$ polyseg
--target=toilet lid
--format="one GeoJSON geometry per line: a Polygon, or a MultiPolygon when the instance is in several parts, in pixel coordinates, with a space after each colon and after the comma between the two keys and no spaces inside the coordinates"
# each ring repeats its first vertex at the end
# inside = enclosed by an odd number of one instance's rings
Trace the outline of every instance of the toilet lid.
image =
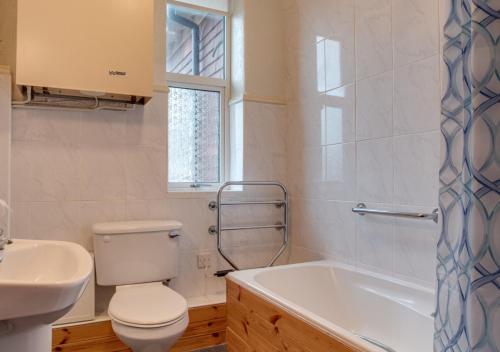
{"type": "Polygon", "coordinates": [[[187,311],[187,302],[183,297],[171,289],[163,285],[147,286],[142,286],[138,285],[119,289],[112,298],[109,305],[108,312],[111,318],[126,324],[139,325],[167,325],[176,321],[182,317],[187,311]]]}

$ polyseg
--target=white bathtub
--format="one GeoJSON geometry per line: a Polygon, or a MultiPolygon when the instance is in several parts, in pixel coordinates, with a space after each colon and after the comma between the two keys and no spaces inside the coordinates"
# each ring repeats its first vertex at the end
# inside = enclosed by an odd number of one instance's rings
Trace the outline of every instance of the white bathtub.
{"type": "Polygon", "coordinates": [[[433,352],[433,322],[434,292],[429,289],[369,272],[356,269],[330,261],[320,261],[269,268],[248,270],[231,273],[230,278],[241,286],[276,304],[329,334],[343,338],[362,350],[372,352],[388,351],[407,352],[433,352]],[[376,346],[377,342],[388,347],[384,349],[376,346]],[[372,344],[359,336],[373,340],[372,344]]]}

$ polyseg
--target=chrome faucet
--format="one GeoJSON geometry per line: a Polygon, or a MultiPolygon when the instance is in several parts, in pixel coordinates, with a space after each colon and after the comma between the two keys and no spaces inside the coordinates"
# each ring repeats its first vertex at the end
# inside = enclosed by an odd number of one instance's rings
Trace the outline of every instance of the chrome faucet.
{"type": "Polygon", "coordinates": [[[6,245],[10,242],[7,236],[4,231],[4,229],[0,228],[0,263],[2,262],[4,255],[4,250],[6,245]]]}
{"type": "MultiPolygon", "coordinates": [[[[0,227],[0,262],[2,262],[4,255],[5,246],[11,243],[9,237],[4,229],[0,227]]],[[[11,209],[7,203],[2,199],[0,199],[0,216],[2,216],[7,215],[7,219],[8,219],[9,211],[10,213],[11,209]]]]}

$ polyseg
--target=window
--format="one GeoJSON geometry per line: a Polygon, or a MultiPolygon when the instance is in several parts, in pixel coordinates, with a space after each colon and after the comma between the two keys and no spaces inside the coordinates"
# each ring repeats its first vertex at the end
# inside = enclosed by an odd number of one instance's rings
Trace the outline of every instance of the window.
{"type": "Polygon", "coordinates": [[[168,174],[169,190],[180,190],[191,188],[202,189],[208,187],[217,187],[224,179],[224,138],[226,107],[226,93],[228,86],[227,63],[227,17],[225,13],[186,4],[180,5],[177,0],[167,3],[167,62],[166,66],[169,89],[168,110],[168,174]]]}
{"type": "Polygon", "coordinates": [[[170,90],[169,103],[169,137],[168,141],[169,155],[169,182],[173,183],[194,185],[211,184],[218,184],[220,180],[220,124],[221,96],[220,92],[176,87],[171,86],[170,90]]]}

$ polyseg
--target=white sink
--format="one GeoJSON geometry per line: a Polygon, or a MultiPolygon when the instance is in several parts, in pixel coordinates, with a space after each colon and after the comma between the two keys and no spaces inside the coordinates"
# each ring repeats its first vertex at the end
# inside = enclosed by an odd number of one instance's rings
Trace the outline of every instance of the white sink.
{"type": "Polygon", "coordinates": [[[89,279],[93,266],[92,258],[84,248],[77,244],[69,242],[52,241],[20,240],[15,239],[12,244],[6,246],[3,255],[3,260],[0,264],[0,350],[13,351],[50,351],[50,324],[65,314],[76,302],[82,293],[89,279]]]}

